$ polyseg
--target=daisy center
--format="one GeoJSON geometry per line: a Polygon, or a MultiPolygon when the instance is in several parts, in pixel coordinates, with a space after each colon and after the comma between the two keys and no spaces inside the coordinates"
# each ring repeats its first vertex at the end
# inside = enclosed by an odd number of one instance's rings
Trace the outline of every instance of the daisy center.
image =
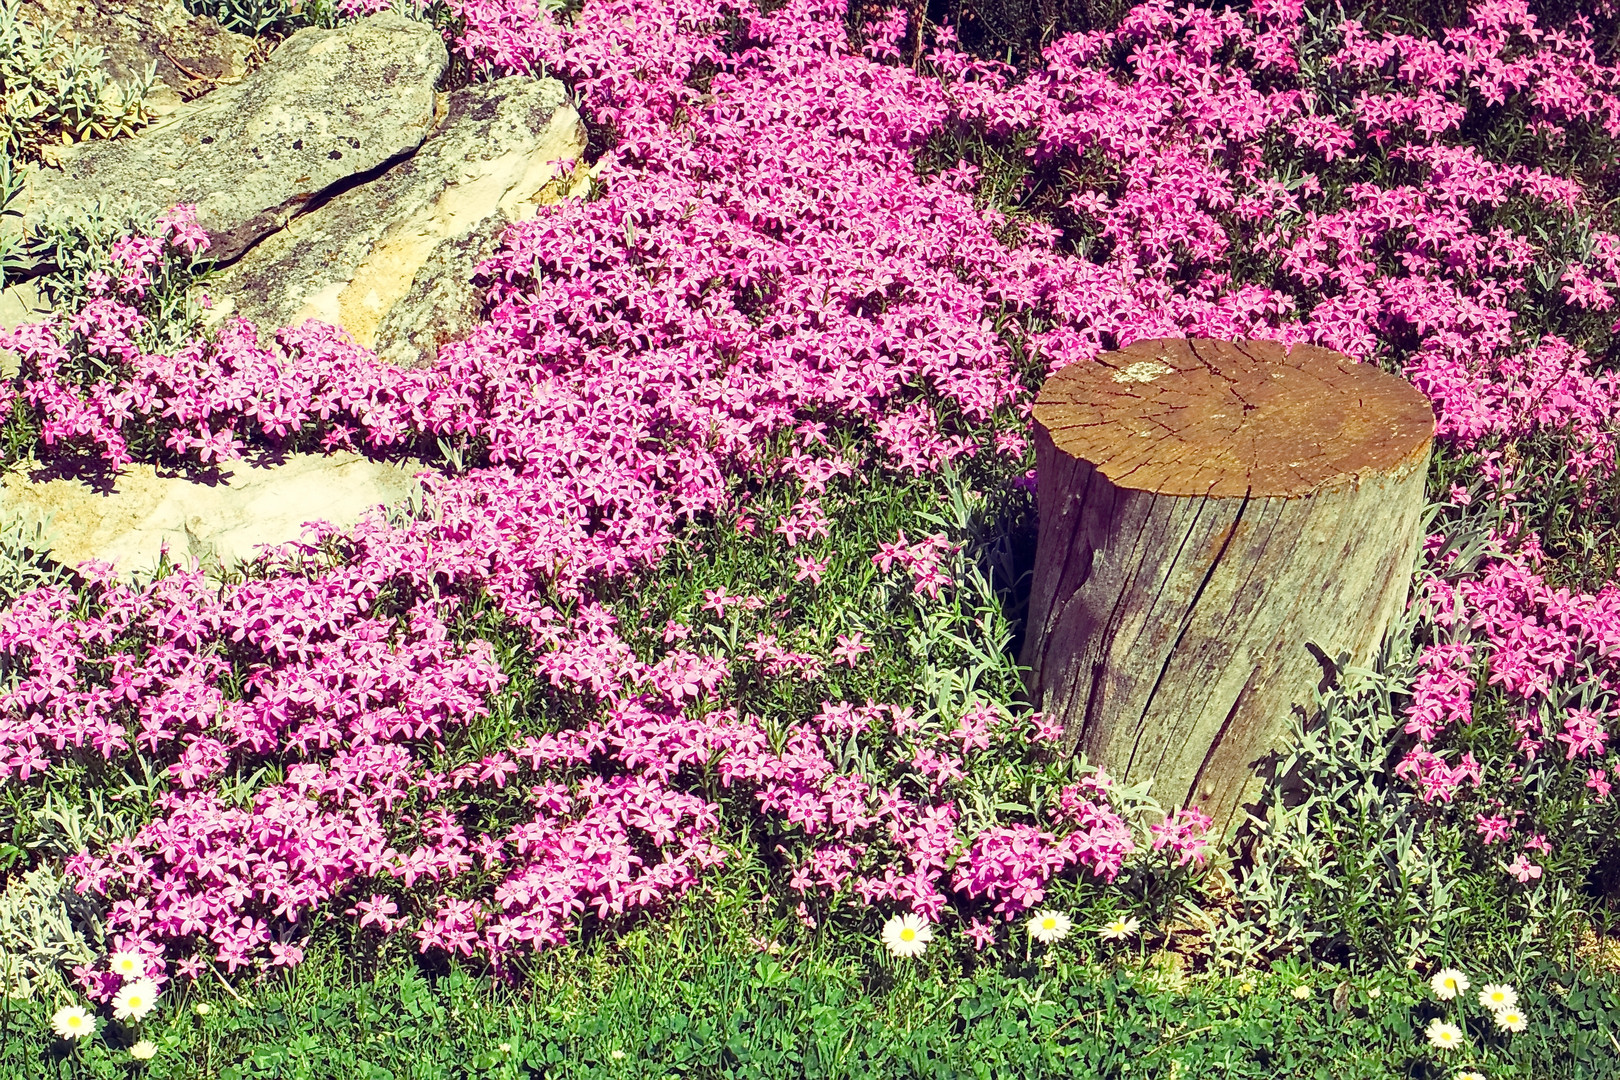
{"type": "Polygon", "coordinates": [[[908,942],[913,941],[916,937],[916,931],[910,928],[903,928],[900,933],[901,940],[908,942]]]}
{"type": "Polygon", "coordinates": [[[1042,928],[1048,930],[1056,929],[1056,920],[1049,918],[1044,920],[1043,919],[1042,928]]]}

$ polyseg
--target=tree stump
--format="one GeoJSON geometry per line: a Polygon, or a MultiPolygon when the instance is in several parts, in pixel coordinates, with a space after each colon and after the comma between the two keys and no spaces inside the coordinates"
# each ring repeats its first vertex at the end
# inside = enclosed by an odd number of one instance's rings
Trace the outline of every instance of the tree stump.
{"type": "Polygon", "coordinates": [[[1038,470],[1038,545],[1023,659],[1037,707],[1064,725],[1064,745],[1127,782],[1153,781],[1150,791],[1167,813],[1190,806],[1210,815],[1219,834],[1230,836],[1269,778],[1289,731],[1291,714],[1307,710],[1326,667],[1317,656],[1367,664],[1405,601],[1419,548],[1434,417],[1426,398],[1400,378],[1316,346],[1196,339],[1152,339],[1061,370],[1047,381],[1034,406],[1038,470]]]}

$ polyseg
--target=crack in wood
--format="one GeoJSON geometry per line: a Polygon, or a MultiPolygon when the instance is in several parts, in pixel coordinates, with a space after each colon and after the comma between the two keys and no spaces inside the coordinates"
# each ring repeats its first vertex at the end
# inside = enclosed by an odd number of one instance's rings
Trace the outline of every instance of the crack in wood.
{"type": "Polygon", "coordinates": [[[1193,777],[1182,807],[1191,807],[1199,798],[1213,798],[1213,791],[1207,796],[1202,795],[1201,790],[1205,774],[1217,753],[1223,746],[1227,735],[1245,700],[1253,689],[1264,663],[1256,663],[1238,694],[1235,698],[1193,777]]]}
{"type": "Polygon", "coordinates": [[[1191,623],[1200,601],[1232,541],[1250,500],[1246,497],[1238,506],[1231,529],[1215,558],[1207,569],[1186,608],[1179,628],[1136,720],[1137,738],[1127,763],[1127,771],[1134,763],[1154,700],[1163,685],[1166,674],[1191,623]]]}

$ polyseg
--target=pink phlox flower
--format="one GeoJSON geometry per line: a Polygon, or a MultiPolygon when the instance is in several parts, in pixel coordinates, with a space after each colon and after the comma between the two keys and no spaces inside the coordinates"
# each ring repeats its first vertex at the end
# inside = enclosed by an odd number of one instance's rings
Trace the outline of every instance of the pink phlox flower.
{"type": "Polygon", "coordinates": [[[1596,794],[1596,801],[1601,802],[1607,799],[1612,788],[1612,784],[1609,780],[1606,770],[1592,769],[1588,771],[1585,786],[1593,790],[1596,794]]]}
{"type": "Polygon", "coordinates": [[[865,643],[863,634],[860,630],[848,635],[842,634],[836,635],[836,646],[830,651],[833,661],[853,668],[861,655],[872,651],[872,646],[865,643]]]}
{"type": "Polygon", "coordinates": [[[925,748],[917,751],[909,762],[911,766],[924,776],[930,778],[930,790],[937,792],[945,783],[967,779],[966,773],[962,769],[962,759],[946,754],[939,754],[925,748]]]}
{"type": "Polygon", "coordinates": [[[964,712],[956,727],[948,733],[949,737],[959,741],[964,755],[971,749],[988,750],[991,743],[991,731],[1002,719],[1001,713],[992,706],[978,702],[964,712]]]}
{"type": "Polygon", "coordinates": [[[1161,822],[1149,827],[1152,838],[1151,848],[1155,851],[1169,850],[1179,867],[1194,863],[1201,867],[1205,864],[1212,842],[1207,834],[1212,821],[1206,814],[1194,808],[1183,808],[1161,822]]]}
{"type": "Polygon", "coordinates": [[[1579,756],[1600,756],[1605,752],[1608,736],[1602,714],[1593,710],[1573,708],[1565,719],[1563,732],[1556,736],[1557,740],[1566,744],[1567,748],[1566,760],[1572,760],[1579,756]]]}
{"type": "Polygon", "coordinates": [[[1488,816],[1482,814],[1475,817],[1476,828],[1483,843],[1489,845],[1506,841],[1510,835],[1511,825],[1506,818],[1495,814],[1488,816]]]}
{"type": "Polygon", "coordinates": [[[838,702],[822,701],[820,714],[816,719],[817,727],[822,733],[844,735],[864,733],[882,716],[882,709],[870,702],[865,705],[856,705],[849,702],[838,702]]]}
{"type": "Polygon", "coordinates": [[[271,942],[268,947],[271,954],[271,966],[292,967],[302,963],[304,959],[304,950],[298,946],[271,942]]]}
{"type": "Polygon", "coordinates": [[[809,556],[795,556],[794,560],[798,568],[794,576],[795,581],[809,580],[812,585],[820,585],[821,577],[827,570],[830,562],[829,558],[816,559],[809,556]]]}
{"type": "Polygon", "coordinates": [[[996,936],[994,925],[990,920],[976,918],[971,920],[966,930],[966,934],[973,943],[976,951],[981,951],[995,942],[996,936]]]}
{"type": "Polygon", "coordinates": [[[1506,866],[1506,871],[1522,883],[1541,878],[1543,871],[1542,867],[1530,861],[1526,855],[1520,854],[1512,864],[1506,866]]]}
{"type": "Polygon", "coordinates": [[[898,735],[904,735],[920,730],[921,724],[921,719],[915,715],[915,710],[909,706],[892,705],[888,706],[893,731],[898,735]]]}
{"type": "Polygon", "coordinates": [[[346,910],[346,914],[359,915],[359,925],[363,927],[374,924],[385,933],[391,932],[396,925],[391,917],[398,913],[398,908],[390,898],[381,894],[374,894],[367,900],[356,903],[353,907],[346,910]]]}
{"type": "Polygon", "coordinates": [[[159,215],[154,222],[159,236],[167,234],[169,243],[193,256],[209,247],[210,241],[206,232],[196,220],[197,205],[193,204],[175,204],[159,215]]]}
{"type": "Polygon", "coordinates": [[[819,500],[811,497],[797,502],[789,514],[781,516],[773,532],[783,536],[789,548],[794,547],[800,540],[815,537],[827,538],[829,534],[829,523],[822,511],[819,500]]]}
{"type": "Polygon", "coordinates": [[[1474,776],[1478,770],[1477,764],[1467,763],[1451,766],[1439,755],[1427,749],[1420,747],[1409,751],[1395,767],[1396,775],[1416,784],[1425,802],[1450,801],[1464,780],[1474,776]]]}

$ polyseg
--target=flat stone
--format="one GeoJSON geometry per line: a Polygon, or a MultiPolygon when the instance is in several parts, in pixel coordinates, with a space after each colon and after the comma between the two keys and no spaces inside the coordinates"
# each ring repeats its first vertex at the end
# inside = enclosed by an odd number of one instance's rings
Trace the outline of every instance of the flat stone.
{"type": "Polygon", "coordinates": [[[211,235],[210,257],[227,262],[284,225],[322,192],[416,149],[434,125],[434,83],[449,61],[444,42],[432,25],[387,12],[332,30],[307,28],[286,39],[263,66],[239,83],[214,90],[166,122],[146,128],[136,138],[87,143],[60,170],[30,172],[22,225],[25,232],[37,227],[46,213],[82,210],[94,203],[158,211],[177,203],[196,203],[199,222],[211,235]]]}
{"type": "Polygon", "coordinates": [[[558,80],[513,76],[446,94],[444,121],[410,157],[365,184],[342,192],[265,240],[206,287],[214,305],[206,318],[213,325],[232,314],[243,315],[267,332],[315,319],[346,329],[357,344],[402,367],[430,366],[440,345],[470,333],[482,312],[483,290],[474,284],[475,266],[496,251],[501,234],[510,223],[532,217],[539,205],[562,198],[585,177],[585,170],[569,173],[563,163],[577,162],[586,147],[586,129],[558,80]]]}
{"type": "Polygon", "coordinates": [[[77,479],[32,480],[26,472],[13,471],[0,478],[0,518],[20,515],[26,524],[43,523],[53,559],[70,568],[93,558],[112,564],[123,578],[153,571],[164,548],[175,562],[194,555],[206,566],[225,567],[253,557],[259,545],[277,545],[302,538],[305,523],[321,520],[342,527],[352,525],[374,506],[393,506],[419,493],[413,467],[373,461],[352,453],[290,456],[281,464],[260,468],[241,461],[222,465],[223,481],[211,485],[159,474],[151,464],[128,464],[116,478],[113,492],[104,493],[77,479]]]}

